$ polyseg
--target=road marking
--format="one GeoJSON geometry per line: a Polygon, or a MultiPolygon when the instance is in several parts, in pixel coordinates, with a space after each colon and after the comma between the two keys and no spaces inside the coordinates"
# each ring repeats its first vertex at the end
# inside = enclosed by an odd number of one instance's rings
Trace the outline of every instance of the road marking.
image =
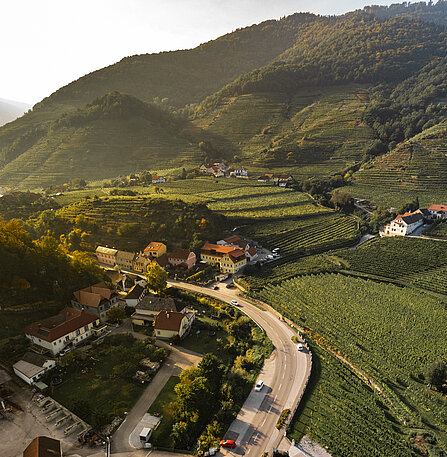
{"type": "Polygon", "coordinates": [[[279,387],[279,390],[281,390],[282,385],[282,381],[279,387]]]}
{"type": "Polygon", "coordinates": [[[266,416],[263,422],[262,421],[261,428],[265,423],[267,418],[266,416]]]}

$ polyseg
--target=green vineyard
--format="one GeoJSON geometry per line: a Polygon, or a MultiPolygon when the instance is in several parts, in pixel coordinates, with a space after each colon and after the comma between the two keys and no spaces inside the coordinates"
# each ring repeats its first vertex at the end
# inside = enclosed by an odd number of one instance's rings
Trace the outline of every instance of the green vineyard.
{"type": "Polygon", "coordinates": [[[393,237],[389,238],[376,238],[360,246],[354,250],[343,250],[336,254],[347,262],[349,270],[362,273],[376,277],[389,279],[407,285],[413,285],[438,293],[447,294],[447,244],[443,242],[403,237],[393,237]]]}
{"type": "Polygon", "coordinates": [[[269,286],[257,293],[256,297],[271,304],[283,314],[303,326],[315,338],[325,341],[347,356],[350,361],[373,377],[393,406],[393,413],[416,429],[426,429],[440,436],[445,442],[446,434],[447,410],[445,400],[433,394],[427,387],[422,375],[430,364],[437,360],[443,360],[447,351],[447,312],[444,304],[421,291],[337,274],[320,274],[291,279],[278,286],[269,286]]]}

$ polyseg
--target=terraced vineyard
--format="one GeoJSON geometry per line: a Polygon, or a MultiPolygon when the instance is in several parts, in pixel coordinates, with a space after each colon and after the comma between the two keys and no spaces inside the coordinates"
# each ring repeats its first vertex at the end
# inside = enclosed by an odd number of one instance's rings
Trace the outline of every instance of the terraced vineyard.
{"type": "MultiPolygon", "coordinates": [[[[254,296],[273,305],[284,315],[304,326],[307,332],[320,341],[330,342],[330,346],[345,354],[352,363],[369,374],[379,385],[384,394],[393,403],[386,420],[401,426],[405,423],[438,436],[441,442],[446,442],[447,432],[446,426],[447,414],[445,400],[428,389],[422,374],[434,361],[443,360],[447,351],[447,311],[443,302],[421,291],[337,274],[319,274],[291,279],[277,286],[268,286],[254,296]]],[[[327,414],[326,421],[339,431],[332,414],[327,414]]],[[[344,425],[354,426],[344,416],[344,425]]],[[[330,447],[332,443],[326,441],[322,434],[321,440],[330,447]]],[[[325,423],[318,423],[318,427],[326,428],[325,423]]],[[[343,453],[343,455],[364,455],[358,454],[343,453]]]]}
{"type": "Polygon", "coordinates": [[[429,227],[429,228],[424,234],[428,236],[447,239],[447,223],[443,222],[435,224],[429,227]]]}
{"type": "Polygon", "coordinates": [[[355,244],[359,238],[358,224],[356,220],[349,216],[342,216],[338,214],[315,216],[309,218],[263,222],[249,226],[244,229],[247,235],[269,248],[279,248],[282,256],[281,263],[288,262],[304,255],[315,254],[339,247],[355,244]]]}
{"type": "Polygon", "coordinates": [[[391,237],[389,238],[376,238],[360,246],[354,250],[343,250],[336,255],[347,261],[349,271],[358,272],[375,277],[389,280],[406,285],[411,285],[447,295],[447,243],[422,239],[399,237],[391,237]]]}

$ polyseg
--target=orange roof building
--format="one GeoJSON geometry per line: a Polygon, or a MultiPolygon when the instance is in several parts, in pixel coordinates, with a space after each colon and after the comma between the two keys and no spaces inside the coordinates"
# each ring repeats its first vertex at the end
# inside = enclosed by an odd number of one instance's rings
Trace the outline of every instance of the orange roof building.
{"type": "Polygon", "coordinates": [[[201,260],[209,264],[219,264],[222,272],[234,274],[246,265],[247,259],[243,250],[229,246],[218,245],[218,244],[205,243],[201,250],[201,260]]]}
{"type": "Polygon", "coordinates": [[[74,292],[71,303],[74,308],[82,310],[99,317],[103,321],[107,319],[107,311],[112,307],[118,304],[118,294],[103,282],[101,282],[96,284],[74,292]]]}
{"type": "Polygon", "coordinates": [[[148,244],[144,250],[144,254],[151,257],[159,257],[166,253],[167,251],[167,246],[164,244],[160,242],[152,242],[148,244]]]}

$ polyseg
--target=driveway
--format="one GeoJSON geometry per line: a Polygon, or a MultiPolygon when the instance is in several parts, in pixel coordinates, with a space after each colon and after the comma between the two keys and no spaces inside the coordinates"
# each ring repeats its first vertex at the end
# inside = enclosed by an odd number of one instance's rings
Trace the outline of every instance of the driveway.
{"type": "Polygon", "coordinates": [[[157,345],[170,349],[171,353],[152,381],[148,386],[113,436],[112,445],[112,455],[123,453],[133,452],[137,451],[130,445],[129,440],[130,435],[159,394],[171,376],[177,376],[185,369],[198,364],[201,359],[201,355],[183,348],[171,346],[163,342],[157,341],[157,345]]]}

